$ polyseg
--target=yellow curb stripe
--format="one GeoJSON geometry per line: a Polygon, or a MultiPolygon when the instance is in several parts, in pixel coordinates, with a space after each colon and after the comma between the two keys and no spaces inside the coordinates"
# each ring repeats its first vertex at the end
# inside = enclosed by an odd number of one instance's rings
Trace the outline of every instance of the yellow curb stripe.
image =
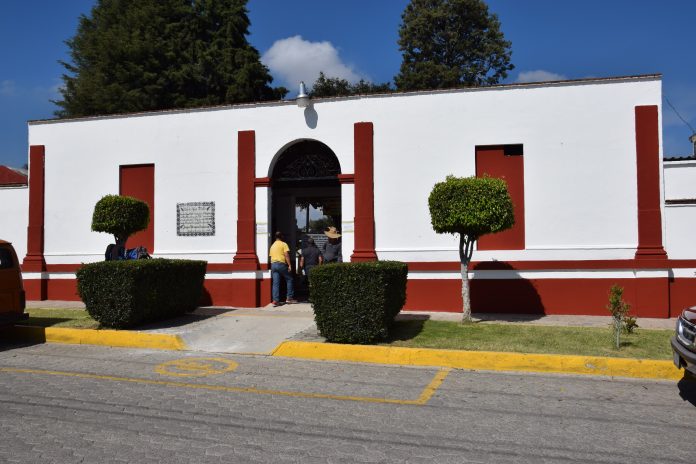
{"type": "Polygon", "coordinates": [[[9,336],[16,340],[27,341],[27,342],[99,345],[103,346],[171,350],[187,350],[186,345],[180,336],[171,334],[160,334],[123,330],[96,330],[92,329],[48,328],[25,326],[16,326],[9,330],[9,336]]]}
{"type": "Polygon", "coordinates": [[[461,369],[482,370],[594,375],[669,380],[680,380],[683,374],[671,361],[583,356],[468,351],[376,346],[367,346],[291,341],[287,341],[280,344],[273,352],[272,356],[321,360],[344,361],[403,365],[447,367],[461,369]]]}
{"type": "Polygon", "coordinates": [[[85,373],[17,368],[0,368],[0,372],[27,374],[59,376],[132,383],[173,387],[199,389],[211,391],[216,391],[292,397],[300,398],[321,399],[374,403],[409,405],[421,406],[426,404],[447,375],[448,371],[439,371],[431,383],[426,387],[417,400],[402,400],[396,399],[352,396],[272,390],[241,387],[234,387],[219,385],[199,384],[169,381],[101,375],[85,373]]]}

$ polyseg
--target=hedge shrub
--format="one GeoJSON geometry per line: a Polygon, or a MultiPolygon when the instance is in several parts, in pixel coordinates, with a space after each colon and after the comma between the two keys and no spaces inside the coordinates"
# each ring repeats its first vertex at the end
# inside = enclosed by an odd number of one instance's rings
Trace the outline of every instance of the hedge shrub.
{"type": "Polygon", "coordinates": [[[78,292],[83,301],[90,316],[106,327],[119,328],[131,327],[142,323],[160,320],[183,314],[196,308],[201,297],[207,262],[203,261],[160,259],[109,261],[85,264],[77,272],[78,292]]]}
{"type": "Polygon", "coordinates": [[[388,336],[390,327],[394,319],[404,305],[406,296],[407,264],[393,261],[358,263],[341,263],[315,267],[309,277],[310,289],[310,301],[313,306],[317,326],[320,332],[329,342],[366,344],[375,342],[388,336]]]}

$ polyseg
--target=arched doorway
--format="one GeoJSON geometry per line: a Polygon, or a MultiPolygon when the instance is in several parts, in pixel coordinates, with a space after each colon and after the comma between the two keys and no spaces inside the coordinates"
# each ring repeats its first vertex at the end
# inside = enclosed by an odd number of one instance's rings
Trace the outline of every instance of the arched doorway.
{"type": "MultiPolygon", "coordinates": [[[[299,259],[298,251],[304,246],[307,237],[313,237],[320,250],[327,237],[323,233],[326,227],[333,226],[340,230],[341,226],[341,187],[337,176],[341,173],[339,161],[334,153],[327,145],[315,140],[300,140],[288,146],[277,155],[271,169],[270,176],[272,180],[270,194],[271,242],[275,231],[281,231],[285,236],[290,249],[292,267],[296,272],[299,259]]],[[[308,296],[305,279],[296,277],[296,297],[301,298],[308,296]]]]}

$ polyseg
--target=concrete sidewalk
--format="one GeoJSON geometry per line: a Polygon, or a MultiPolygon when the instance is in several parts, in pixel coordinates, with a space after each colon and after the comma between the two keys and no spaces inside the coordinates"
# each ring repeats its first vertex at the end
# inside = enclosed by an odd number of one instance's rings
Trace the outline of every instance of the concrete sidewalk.
{"type": "MultiPolygon", "coordinates": [[[[308,302],[274,308],[270,306],[259,308],[201,307],[190,313],[175,319],[140,327],[135,331],[147,334],[159,334],[179,337],[188,350],[207,352],[247,354],[270,354],[280,343],[290,340],[317,342],[325,341],[317,331],[311,306],[308,302]]],[[[510,314],[474,314],[474,318],[481,324],[527,324],[553,326],[608,327],[611,322],[611,316],[520,315],[510,314]]],[[[454,313],[405,311],[398,316],[398,320],[418,320],[461,321],[461,314],[454,313]]],[[[84,308],[83,302],[63,301],[31,301],[26,303],[28,308],[70,308],[79,309],[84,308]]],[[[638,322],[639,328],[672,330],[675,326],[675,319],[661,319],[639,318],[638,322]]]]}
{"type": "Polygon", "coordinates": [[[306,332],[316,332],[313,313],[310,304],[295,304],[274,308],[270,306],[265,308],[202,307],[180,318],[139,328],[138,330],[149,333],[172,334],[178,335],[190,350],[209,352],[249,354],[270,354],[282,342],[293,338],[298,334],[306,332]]]}

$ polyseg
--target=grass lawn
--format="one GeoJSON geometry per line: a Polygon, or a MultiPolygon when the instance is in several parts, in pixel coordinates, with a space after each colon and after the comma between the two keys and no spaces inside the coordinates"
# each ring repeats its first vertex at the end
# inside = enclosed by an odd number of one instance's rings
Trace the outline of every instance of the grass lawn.
{"type": "Polygon", "coordinates": [[[21,325],[26,325],[44,327],[77,328],[90,329],[99,328],[100,324],[89,316],[86,310],[78,309],[66,309],[44,308],[27,308],[26,311],[29,315],[29,319],[21,321],[21,325]]]}
{"type": "Polygon", "coordinates": [[[475,323],[464,325],[457,322],[407,320],[409,321],[396,321],[388,344],[392,346],[464,350],[581,355],[671,360],[672,353],[669,340],[674,331],[666,330],[651,330],[638,328],[634,334],[621,334],[622,346],[620,350],[613,349],[612,332],[610,328],[565,327],[539,326],[520,324],[489,324],[475,323]]]}

